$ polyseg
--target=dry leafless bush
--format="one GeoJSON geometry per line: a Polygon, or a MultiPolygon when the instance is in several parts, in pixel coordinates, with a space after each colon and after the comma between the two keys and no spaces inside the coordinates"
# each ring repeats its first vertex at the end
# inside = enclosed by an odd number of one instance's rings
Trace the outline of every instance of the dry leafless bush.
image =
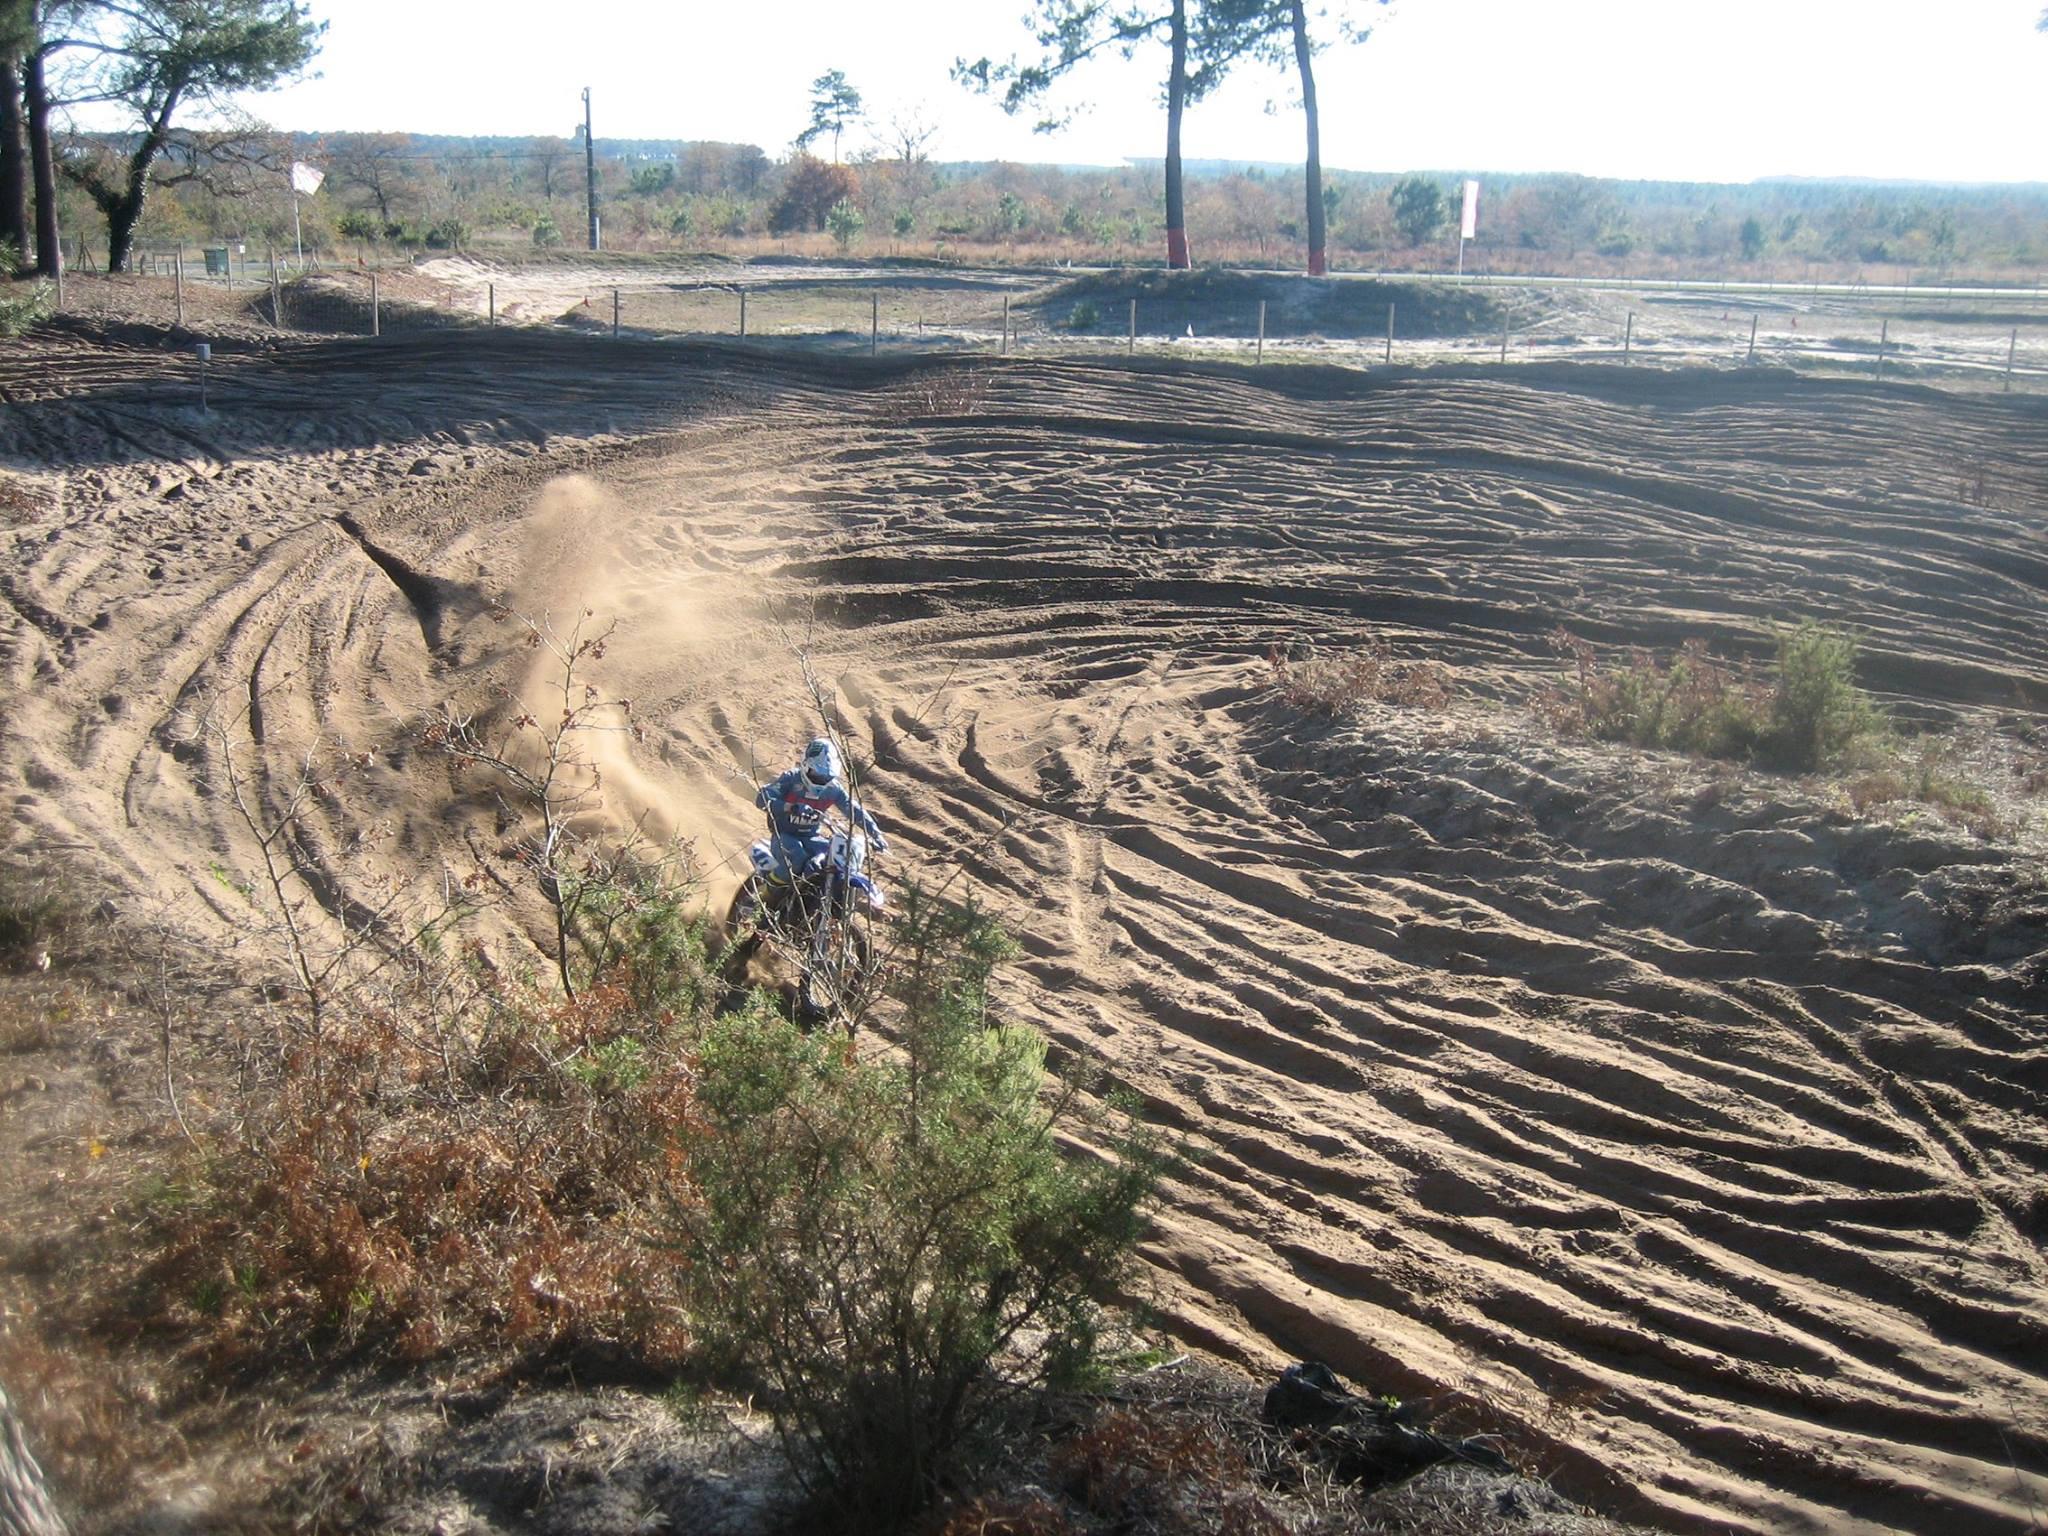
{"type": "Polygon", "coordinates": [[[1324,654],[1305,647],[1298,656],[1272,646],[1267,656],[1278,695],[1291,709],[1326,718],[1336,718],[1369,704],[1383,704],[1435,712],[1447,706],[1455,689],[1448,669],[1435,662],[1400,662],[1384,639],[1370,637],[1356,648],[1339,654],[1324,654]]]}
{"type": "Polygon", "coordinates": [[[960,416],[977,414],[985,407],[991,379],[986,368],[949,366],[931,368],[886,393],[875,410],[881,421],[900,424],[936,416],[960,416]]]}
{"type": "Polygon", "coordinates": [[[577,948],[587,939],[583,910],[636,864],[631,847],[621,850],[576,832],[578,820],[604,806],[604,778],[589,743],[605,733],[645,739],[630,699],[608,697],[586,674],[589,666],[605,659],[617,623],[597,624],[595,612],[586,609],[564,631],[545,614],[535,617],[500,608],[494,616],[522,627],[524,648],[539,655],[536,696],[529,705],[502,682],[494,691],[500,703],[510,704],[509,719],[446,704],[429,718],[420,734],[424,745],[450,758],[457,770],[484,769],[516,798],[509,814],[522,824],[533,818],[539,825],[514,843],[513,858],[533,874],[554,918],[553,958],[564,995],[575,997],[577,948]]]}

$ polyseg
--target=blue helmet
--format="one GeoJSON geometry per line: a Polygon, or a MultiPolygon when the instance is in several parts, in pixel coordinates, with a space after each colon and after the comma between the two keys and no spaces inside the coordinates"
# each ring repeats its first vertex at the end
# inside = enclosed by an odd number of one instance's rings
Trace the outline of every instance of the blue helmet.
{"type": "Polygon", "coordinates": [[[814,738],[805,749],[801,765],[806,779],[813,786],[824,787],[838,781],[842,776],[843,766],[839,750],[828,738],[814,738]]]}

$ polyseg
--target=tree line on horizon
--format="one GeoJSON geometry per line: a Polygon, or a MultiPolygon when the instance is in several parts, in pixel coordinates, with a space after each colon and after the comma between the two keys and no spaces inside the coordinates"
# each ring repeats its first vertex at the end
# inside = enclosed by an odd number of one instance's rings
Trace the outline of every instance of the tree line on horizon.
{"type": "MultiPolygon", "coordinates": [[[[776,159],[752,143],[598,139],[599,209],[608,249],[746,253],[827,233],[848,253],[1029,261],[1158,261],[1165,167],[1158,159],[1105,168],[944,161],[877,139],[854,148],[848,124],[844,163],[794,151],[776,159]]],[[[1738,185],[1605,180],[1564,174],[1498,175],[1484,172],[1479,238],[1468,250],[1468,269],[1608,272],[1745,267],[1776,272],[1890,266],[1928,272],[2033,272],[2048,262],[2048,187],[1956,187],[1793,181],[1738,185]]],[[[300,158],[326,171],[326,185],[299,208],[307,247],[332,257],[512,246],[542,250],[581,242],[585,198],[583,146],[573,139],[381,134],[275,134],[260,158],[281,168],[300,158]]],[[[1455,249],[1458,175],[1331,170],[1321,176],[1328,259],[1346,267],[1447,266],[1455,249]]],[[[1301,266],[1311,246],[1300,167],[1187,165],[1183,193],[1187,220],[1204,233],[1206,260],[1301,266]]],[[[291,245],[294,210],[283,170],[264,174],[259,194],[193,179],[159,189],[150,199],[137,235],[156,248],[233,238],[291,245]]],[[[70,218],[89,218],[95,209],[81,188],[63,189],[70,218]]]]}
{"type": "MultiPolygon", "coordinates": [[[[1327,45],[1369,37],[1365,19],[1381,0],[1156,0],[1157,8],[1095,0],[1035,0],[1027,56],[955,62],[955,80],[1056,127],[1056,87],[1093,58],[1164,51],[1165,155],[1107,169],[939,161],[936,128],[918,110],[876,118],[844,71],[828,70],[812,83],[809,120],[779,160],[753,144],[602,140],[600,211],[612,245],[676,249],[828,232],[843,249],[874,245],[1137,260],[1163,242],[1169,268],[1192,264],[1191,223],[1227,259],[1328,270],[1332,249],[1382,265],[1420,264],[1454,225],[1458,182],[1445,176],[1327,171],[1322,167],[1312,61],[1327,45]],[[1290,72],[1304,112],[1305,156],[1296,168],[1191,172],[1180,156],[1180,116],[1248,62],[1290,72]],[[841,161],[848,134],[868,135],[841,161]]],[[[57,269],[59,230],[103,223],[109,270],[127,269],[139,240],[161,243],[255,235],[290,243],[290,164],[304,157],[332,178],[301,210],[312,249],[455,249],[496,231],[554,246],[583,221],[556,201],[584,197],[580,140],[288,133],[232,116],[231,94],[287,80],[314,57],[322,28],[293,0],[0,0],[0,240],[45,274],[57,269]],[[91,134],[58,127],[62,109],[88,102],[125,103],[134,127],[91,134]],[[184,105],[228,110],[227,125],[194,131],[175,120],[184,105]]],[[[1625,268],[1652,260],[2022,270],[2048,261],[2048,193],[2037,187],[1924,187],[1812,182],[1725,185],[1614,181],[1562,175],[1487,176],[1476,258],[1625,268]]]]}

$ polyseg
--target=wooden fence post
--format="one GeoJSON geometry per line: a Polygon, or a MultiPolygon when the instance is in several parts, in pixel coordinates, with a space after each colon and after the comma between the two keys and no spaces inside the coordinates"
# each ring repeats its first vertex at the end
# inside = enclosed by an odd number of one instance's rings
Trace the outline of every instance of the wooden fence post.
{"type": "Polygon", "coordinates": [[[879,322],[879,296],[877,292],[871,294],[871,323],[870,356],[876,355],[878,348],[879,322]]]}
{"type": "Polygon", "coordinates": [[[1628,363],[1632,349],[1633,311],[1629,311],[1627,319],[1624,342],[1624,363],[1628,363]]]}
{"type": "Polygon", "coordinates": [[[1134,357],[1137,326],[1137,301],[1134,296],[1129,302],[1129,326],[1127,344],[1127,356],[1134,357]]]}
{"type": "Polygon", "coordinates": [[[1500,362],[1505,365],[1507,358],[1510,329],[1509,323],[1504,321],[1500,355],[1500,362]]]}
{"type": "Polygon", "coordinates": [[[1007,355],[1009,351],[1010,329],[1010,296],[1005,292],[1002,303],[1002,338],[1000,350],[1002,355],[1007,355]]]}
{"type": "Polygon", "coordinates": [[[1262,362],[1263,348],[1266,326],[1267,300],[1259,300],[1257,339],[1255,351],[1255,362],[1262,362]]]}
{"type": "Polygon", "coordinates": [[[620,309],[621,305],[620,290],[616,286],[613,290],[612,321],[612,337],[615,341],[620,336],[620,309]]]}
{"type": "Polygon", "coordinates": [[[183,329],[185,325],[184,289],[182,267],[182,250],[173,259],[173,272],[175,288],[176,322],[178,328],[183,329]]]}
{"type": "Polygon", "coordinates": [[[1882,377],[1886,352],[1888,344],[1888,317],[1881,322],[1880,348],[1877,355],[1876,374],[1878,378],[1882,377]]]}
{"type": "Polygon", "coordinates": [[[496,318],[495,293],[495,282],[487,283],[488,325],[495,328],[496,318]]]}
{"type": "Polygon", "coordinates": [[[742,287],[739,291],[739,308],[738,335],[740,339],[745,339],[747,332],[747,291],[742,287]]]}
{"type": "Polygon", "coordinates": [[[271,289],[273,301],[273,324],[282,330],[284,324],[281,309],[281,285],[278,274],[274,248],[267,248],[267,263],[269,268],[271,289]]]}
{"type": "Polygon", "coordinates": [[[370,309],[371,337],[381,336],[380,290],[379,275],[373,271],[370,275],[371,294],[370,309]]]}
{"type": "Polygon", "coordinates": [[[1755,351],[1759,316],[1753,313],[1752,326],[1745,363],[1753,363],[1755,351]]]}
{"type": "Polygon", "coordinates": [[[1385,353],[1385,361],[1390,364],[1395,322],[1395,304],[1391,300],[1388,305],[1385,353]]]}
{"type": "Polygon", "coordinates": [[[2013,327],[2009,343],[2008,358],[2005,370],[2003,387],[2005,391],[2010,392],[2014,360],[2016,352],[2017,328],[2013,327]]]}

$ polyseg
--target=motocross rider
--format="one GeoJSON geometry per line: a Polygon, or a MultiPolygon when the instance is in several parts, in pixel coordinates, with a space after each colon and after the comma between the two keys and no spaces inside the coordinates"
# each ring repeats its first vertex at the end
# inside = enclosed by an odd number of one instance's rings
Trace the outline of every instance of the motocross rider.
{"type": "Polygon", "coordinates": [[[774,879],[787,880],[824,856],[830,844],[822,826],[827,812],[836,808],[866,832],[872,853],[886,853],[886,838],[870,813],[852,797],[845,785],[843,761],[837,745],[823,736],[809,742],[799,763],[759,790],[756,803],[767,811],[773,828],[774,879]]]}

